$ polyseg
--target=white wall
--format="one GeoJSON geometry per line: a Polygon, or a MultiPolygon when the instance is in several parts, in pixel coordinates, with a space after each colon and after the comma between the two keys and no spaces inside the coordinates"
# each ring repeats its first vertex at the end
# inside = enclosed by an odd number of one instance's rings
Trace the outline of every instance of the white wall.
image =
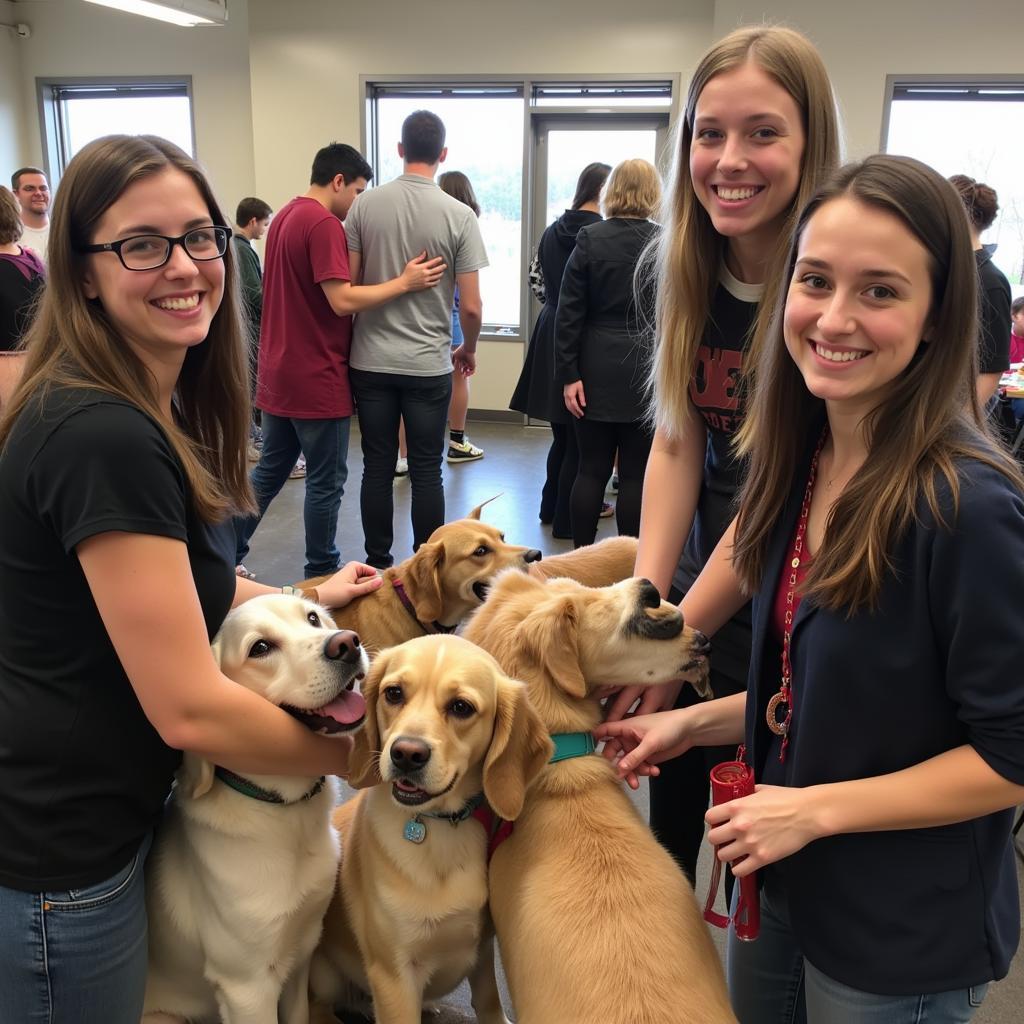
{"type": "MultiPolygon", "coordinates": [[[[0,27],[0,183],[9,186],[9,176],[12,171],[28,162],[26,150],[21,71],[21,54],[25,41],[18,38],[12,30],[0,27]]],[[[0,0],[0,23],[12,25],[24,19],[20,16],[24,8],[6,0],[0,0]]]]}
{"type": "Polygon", "coordinates": [[[720,37],[743,23],[769,21],[800,29],[819,46],[839,100],[846,131],[849,158],[856,159],[879,150],[886,76],[890,74],[1023,74],[1024,68],[1020,36],[1021,0],[973,0],[968,4],[939,3],[932,0],[861,0],[841,6],[819,0],[773,0],[765,5],[743,0],[717,0],[713,38],[720,37]]]}
{"type": "MultiPolygon", "coordinates": [[[[43,159],[37,105],[36,78],[49,76],[134,75],[192,75],[197,155],[209,172],[219,199],[233,212],[237,199],[252,193],[254,182],[247,9],[246,0],[230,0],[230,21],[222,28],[184,29],[74,0],[48,0],[13,5],[21,20],[32,24],[32,38],[21,42],[21,85],[26,134],[26,162],[36,163],[43,159]]],[[[159,135],[160,124],[153,124],[152,131],[159,135]]]]}

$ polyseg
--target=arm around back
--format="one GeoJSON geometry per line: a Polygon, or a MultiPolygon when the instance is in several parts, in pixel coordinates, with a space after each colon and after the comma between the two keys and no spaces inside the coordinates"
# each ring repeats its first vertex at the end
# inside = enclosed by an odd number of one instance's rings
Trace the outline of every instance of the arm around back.
{"type": "MultiPolygon", "coordinates": [[[[408,262],[401,275],[388,281],[371,285],[357,285],[348,280],[330,279],[319,282],[333,312],[339,316],[352,315],[381,305],[409,292],[419,291],[436,286],[447,269],[442,257],[429,258],[425,251],[408,262]]],[[[353,271],[354,279],[358,275],[353,271]]]]}

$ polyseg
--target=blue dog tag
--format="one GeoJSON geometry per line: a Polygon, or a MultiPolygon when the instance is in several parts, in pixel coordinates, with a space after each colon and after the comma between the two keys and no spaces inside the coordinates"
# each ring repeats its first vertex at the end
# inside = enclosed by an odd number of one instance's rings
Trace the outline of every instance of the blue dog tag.
{"type": "Polygon", "coordinates": [[[416,818],[412,818],[405,823],[403,835],[406,840],[416,844],[420,844],[425,840],[426,834],[426,828],[424,824],[416,818]]]}

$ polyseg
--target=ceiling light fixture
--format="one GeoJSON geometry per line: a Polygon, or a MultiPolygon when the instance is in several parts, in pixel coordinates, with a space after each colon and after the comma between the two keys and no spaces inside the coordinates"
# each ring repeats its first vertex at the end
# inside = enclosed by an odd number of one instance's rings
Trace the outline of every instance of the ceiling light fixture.
{"type": "Polygon", "coordinates": [[[185,27],[206,26],[218,26],[226,24],[228,18],[227,7],[227,0],[85,0],[87,2],[125,12],[143,16],[185,27]]]}

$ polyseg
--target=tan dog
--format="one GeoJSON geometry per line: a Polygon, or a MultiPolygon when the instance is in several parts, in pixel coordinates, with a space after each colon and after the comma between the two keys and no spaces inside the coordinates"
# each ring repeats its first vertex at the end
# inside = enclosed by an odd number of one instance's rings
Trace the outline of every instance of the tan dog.
{"type": "Polygon", "coordinates": [[[543,559],[530,565],[528,572],[539,579],[566,578],[575,580],[589,587],[605,587],[632,577],[638,550],[638,539],[624,535],[607,538],[596,543],[556,555],[545,555],[543,559]]]}
{"type": "MultiPolygon", "coordinates": [[[[523,570],[543,557],[539,550],[507,544],[501,530],[480,521],[481,505],[473,509],[467,518],[442,525],[410,558],[382,572],[384,583],[377,590],[357,598],[341,609],[331,609],[338,627],[355,631],[370,650],[375,651],[427,634],[452,631],[473,610],[483,602],[490,582],[500,571],[514,567],[523,570]]],[[[325,576],[299,584],[300,588],[315,587],[325,576]]]]}
{"type": "MultiPolygon", "coordinates": [[[[198,1022],[277,1024],[279,1019],[286,1024],[307,1024],[309,964],[337,876],[338,842],[329,818],[338,796],[334,779],[232,775],[187,752],[146,869],[149,951],[145,1013],[160,1011],[198,1022]]],[[[353,632],[336,630],[323,608],[294,596],[270,595],[251,599],[229,614],[211,646],[223,673],[282,707],[312,729],[332,733],[350,732],[362,723],[366,705],[352,686],[367,670],[367,657],[353,632]]]]}
{"type": "MultiPolygon", "coordinates": [[[[690,884],[641,819],[608,761],[594,753],[548,765],[533,785],[511,837],[495,853],[490,872],[490,905],[518,1024],[593,1024],[596,1020],[624,1024],[736,1024],[729,1006],[721,965],[699,911],[690,884]]],[[[705,688],[707,640],[684,626],[680,610],[662,600],[650,582],[636,579],[594,591],[564,579],[541,583],[526,575],[505,573],[495,581],[487,602],[468,622],[464,635],[494,655],[504,671],[527,682],[531,701],[551,733],[589,733],[602,719],[597,687],[639,683],[654,685],[685,676],[705,688]]]]}
{"type": "Polygon", "coordinates": [[[493,936],[487,915],[487,833],[468,811],[480,794],[499,816],[510,821],[519,815],[527,786],[551,757],[551,744],[544,726],[527,701],[525,688],[505,675],[492,657],[458,637],[422,637],[381,653],[374,662],[364,688],[368,719],[352,753],[353,783],[373,786],[336,810],[334,821],[343,842],[339,889],[329,909],[311,977],[316,1022],[335,1020],[328,1007],[353,1002],[353,992],[371,992],[377,1024],[419,1024],[423,1002],[444,996],[468,976],[478,1019],[483,1024],[506,1024],[494,976],[493,936]]]}

